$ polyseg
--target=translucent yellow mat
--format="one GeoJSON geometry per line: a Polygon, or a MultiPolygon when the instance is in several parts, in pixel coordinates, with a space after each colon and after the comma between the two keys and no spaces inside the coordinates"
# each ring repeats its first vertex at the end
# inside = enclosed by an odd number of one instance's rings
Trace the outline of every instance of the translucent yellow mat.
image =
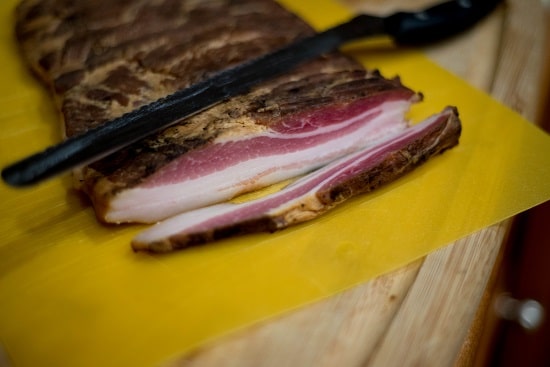
{"type": "MultiPolygon", "coordinates": [[[[404,83],[425,93],[425,101],[413,110],[415,120],[440,110],[447,104],[457,104],[463,120],[464,130],[460,146],[435,159],[406,177],[376,193],[355,199],[318,220],[272,235],[255,235],[164,256],[137,255],[130,250],[129,241],[140,227],[104,227],[95,222],[92,208],[70,189],[70,178],[62,177],[28,189],[17,190],[0,183],[0,339],[14,366],[145,366],[154,365],[228,331],[328,296],[409,262],[472,232],[504,219],[550,198],[550,138],[519,116],[417,54],[398,50],[369,52],[355,48],[355,52],[368,66],[379,67],[386,76],[400,74],[404,83]]],[[[0,79],[0,166],[4,165],[59,140],[57,116],[46,94],[20,62],[11,35],[13,25],[12,12],[16,0],[2,0],[0,4],[0,53],[2,64],[0,79]]],[[[347,17],[346,11],[327,1],[289,1],[299,12],[308,9],[307,19],[322,28],[347,17]]]]}

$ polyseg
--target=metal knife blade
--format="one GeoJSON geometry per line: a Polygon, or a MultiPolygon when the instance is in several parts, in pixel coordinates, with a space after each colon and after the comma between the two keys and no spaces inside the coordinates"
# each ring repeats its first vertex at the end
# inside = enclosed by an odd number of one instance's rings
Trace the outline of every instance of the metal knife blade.
{"type": "Polygon", "coordinates": [[[356,16],[349,21],[312,36],[296,42],[277,51],[220,72],[212,77],[108,122],[81,135],[73,137],[6,167],[2,171],[2,177],[5,182],[13,186],[23,186],[34,184],[68,170],[100,159],[151,134],[231,97],[247,92],[253,86],[277,75],[281,74],[302,63],[336,49],[346,42],[360,38],[378,35],[389,35],[399,44],[416,44],[435,41],[462,31],[478,21],[494,9],[501,0],[454,0],[439,4],[419,12],[399,12],[386,17],[379,17],[365,14],[356,16]]]}

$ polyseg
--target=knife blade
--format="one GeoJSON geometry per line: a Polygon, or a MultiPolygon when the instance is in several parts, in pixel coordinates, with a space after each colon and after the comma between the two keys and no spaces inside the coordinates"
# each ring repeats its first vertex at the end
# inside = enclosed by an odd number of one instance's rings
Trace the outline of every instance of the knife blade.
{"type": "Polygon", "coordinates": [[[5,167],[2,171],[2,179],[11,186],[25,186],[34,184],[76,167],[91,163],[171,125],[227,99],[247,92],[253,86],[283,73],[298,65],[321,55],[335,50],[345,43],[356,39],[380,35],[389,35],[397,44],[414,45],[437,41],[463,31],[484,17],[494,9],[501,0],[454,0],[445,2],[417,12],[399,12],[383,17],[364,14],[359,15],[346,22],[304,39],[300,40],[274,52],[222,71],[209,78],[105,123],[80,135],[69,138],[60,143],[5,167]]]}

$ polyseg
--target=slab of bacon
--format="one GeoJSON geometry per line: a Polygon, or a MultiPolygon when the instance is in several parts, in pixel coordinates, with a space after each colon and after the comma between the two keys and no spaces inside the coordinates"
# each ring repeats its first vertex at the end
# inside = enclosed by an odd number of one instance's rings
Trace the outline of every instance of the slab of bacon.
{"type": "Polygon", "coordinates": [[[430,158],[458,144],[461,126],[456,109],[449,107],[437,115],[433,116],[421,123],[400,131],[395,131],[380,142],[335,161],[311,173],[289,185],[280,191],[262,198],[238,204],[226,203],[215,205],[184,213],[157,224],[137,236],[131,244],[135,251],[145,250],[155,252],[166,252],[242,234],[266,231],[271,232],[315,218],[348,199],[358,194],[368,192],[396,179],[423,163],[430,158]]]}
{"type": "MultiPolygon", "coordinates": [[[[336,51],[318,58],[252,89],[249,93],[229,99],[98,161],[74,171],[76,186],[90,197],[98,220],[111,223],[132,222],[151,223],[173,217],[138,236],[133,244],[135,250],[167,251],[242,233],[277,230],[315,217],[347,198],[393,180],[431,156],[456,144],[461,129],[453,108],[417,126],[408,127],[404,117],[411,104],[423,97],[400,83],[399,78],[388,79],[336,51]],[[214,205],[245,193],[303,174],[307,175],[279,193],[251,203],[214,205]]],[[[16,35],[23,54],[32,69],[50,88],[63,118],[65,136],[73,136],[195,83],[219,71],[269,52],[314,33],[311,27],[273,0],[78,0],[22,0],[17,10],[16,35]]]]}

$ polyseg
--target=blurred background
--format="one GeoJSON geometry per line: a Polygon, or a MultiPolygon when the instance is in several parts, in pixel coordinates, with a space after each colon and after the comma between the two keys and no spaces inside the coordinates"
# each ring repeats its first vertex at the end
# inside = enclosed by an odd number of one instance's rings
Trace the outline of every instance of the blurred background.
{"type": "MultiPolygon", "coordinates": [[[[508,223],[509,229],[501,248],[486,290],[460,357],[456,361],[456,366],[550,366],[550,202],[546,202],[518,216],[508,223]]],[[[538,0],[506,0],[494,14],[466,33],[423,49],[429,58],[491,95],[549,133],[550,131],[550,2],[538,0]]],[[[340,0],[345,4],[358,10],[373,13],[388,13],[401,9],[415,10],[434,2],[429,0],[340,0]]]]}

